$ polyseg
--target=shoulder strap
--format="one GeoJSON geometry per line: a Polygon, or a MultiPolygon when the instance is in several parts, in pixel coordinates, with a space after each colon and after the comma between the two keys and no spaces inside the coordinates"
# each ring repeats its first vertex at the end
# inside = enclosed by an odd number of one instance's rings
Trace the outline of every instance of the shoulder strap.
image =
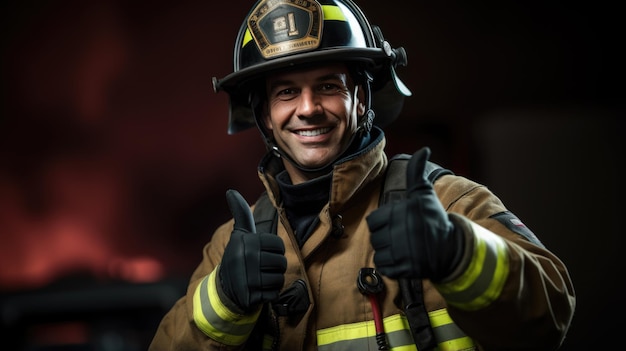
{"type": "MultiPolygon", "coordinates": [[[[386,174],[385,181],[381,195],[380,204],[388,203],[388,202],[400,200],[406,196],[406,167],[412,155],[404,154],[398,154],[390,159],[386,174]]],[[[432,183],[433,183],[440,177],[447,174],[454,174],[453,172],[433,162],[428,161],[424,170],[426,178],[432,183]]]]}
{"type": "MultiPolygon", "coordinates": [[[[421,280],[400,279],[399,283],[405,306],[405,311],[411,330],[415,344],[419,350],[430,350],[437,346],[425,305],[421,280]]],[[[386,171],[384,183],[380,198],[380,204],[400,200],[406,196],[406,167],[412,155],[404,154],[398,154],[390,159],[388,167],[386,171]]],[[[276,232],[277,226],[277,213],[270,201],[267,192],[263,192],[257,201],[253,213],[257,232],[276,232]]],[[[425,170],[426,178],[433,183],[441,176],[448,174],[454,173],[428,160],[425,170]]]]}
{"type": "MultiPolygon", "coordinates": [[[[391,158],[386,172],[384,185],[381,193],[380,204],[382,204],[402,199],[406,194],[406,167],[412,155],[406,154],[398,154],[391,158]]],[[[276,211],[269,199],[268,193],[264,191],[258,199],[253,213],[257,231],[270,232],[275,232],[277,225],[276,211]]],[[[453,174],[453,172],[440,166],[434,162],[428,161],[425,170],[425,174],[428,180],[433,183],[440,177],[447,174],[453,174]]]]}
{"type": "Polygon", "coordinates": [[[257,201],[254,208],[253,213],[254,218],[257,232],[275,233],[277,228],[277,214],[276,210],[272,204],[266,191],[264,191],[260,196],[257,201]]]}
{"type": "MultiPolygon", "coordinates": [[[[414,342],[418,350],[431,350],[435,348],[437,344],[430,322],[424,301],[424,297],[422,283],[421,279],[398,279],[399,284],[404,305],[404,310],[410,327],[414,342]]],[[[406,169],[411,156],[407,154],[398,154],[390,159],[380,200],[380,205],[393,201],[397,201],[406,197],[406,169]]],[[[440,166],[428,160],[424,172],[426,177],[432,184],[440,177],[446,174],[453,174],[453,172],[440,166]]]]}

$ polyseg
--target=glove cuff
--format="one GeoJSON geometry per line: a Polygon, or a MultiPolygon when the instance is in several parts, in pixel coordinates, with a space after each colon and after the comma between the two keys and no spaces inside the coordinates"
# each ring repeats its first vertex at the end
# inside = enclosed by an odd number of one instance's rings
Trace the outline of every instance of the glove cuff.
{"type": "Polygon", "coordinates": [[[261,305],[258,309],[246,310],[242,309],[244,308],[239,307],[237,303],[230,298],[228,294],[223,287],[223,283],[221,273],[221,265],[218,265],[216,269],[217,276],[216,283],[216,290],[219,298],[223,305],[227,308],[234,313],[243,315],[255,313],[263,307],[261,305]]]}
{"type": "Polygon", "coordinates": [[[471,261],[474,243],[471,224],[470,220],[460,215],[453,213],[448,213],[448,217],[454,226],[454,231],[450,234],[456,238],[453,242],[457,243],[451,265],[452,270],[450,274],[436,283],[445,283],[453,280],[463,274],[471,261]]]}

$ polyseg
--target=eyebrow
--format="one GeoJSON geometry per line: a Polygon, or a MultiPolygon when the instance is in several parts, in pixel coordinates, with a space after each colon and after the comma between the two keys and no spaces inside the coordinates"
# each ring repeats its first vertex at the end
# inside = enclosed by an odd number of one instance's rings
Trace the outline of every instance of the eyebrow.
{"type": "MultiPolygon", "coordinates": [[[[331,73],[324,75],[320,76],[315,79],[316,82],[322,82],[330,80],[339,80],[346,84],[349,83],[342,78],[347,75],[344,73],[331,73]]],[[[269,86],[270,90],[282,85],[289,85],[293,83],[293,80],[284,79],[280,79],[272,82],[269,86]]]]}

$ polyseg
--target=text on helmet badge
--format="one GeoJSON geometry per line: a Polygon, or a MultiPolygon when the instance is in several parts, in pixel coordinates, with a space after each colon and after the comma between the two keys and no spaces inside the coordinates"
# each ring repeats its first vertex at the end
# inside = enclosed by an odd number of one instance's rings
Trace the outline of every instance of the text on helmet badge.
{"type": "Polygon", "coordinates": [[[323,9],[317,1],[303,0],[266,0],[260,2],[253,10],[247,20],[248,28],[262,56],[266,59],[315,49],[320,45],[323,21],[323,9]]]}

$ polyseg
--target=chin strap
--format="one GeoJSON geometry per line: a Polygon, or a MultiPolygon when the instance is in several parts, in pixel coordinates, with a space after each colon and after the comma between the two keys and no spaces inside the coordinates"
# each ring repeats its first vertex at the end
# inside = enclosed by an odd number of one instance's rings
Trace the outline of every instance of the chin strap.
{"type": "Polygon", "coordinates": [[[369,134],[373,126],[374,116],[375,118],[375,112],[371,109],[369,107],[365,114],[361,118],[360,124],[359,125],[357,129],[357,133],[358,133],[360,137],[364,137],[365,135],[369,134]]]}

